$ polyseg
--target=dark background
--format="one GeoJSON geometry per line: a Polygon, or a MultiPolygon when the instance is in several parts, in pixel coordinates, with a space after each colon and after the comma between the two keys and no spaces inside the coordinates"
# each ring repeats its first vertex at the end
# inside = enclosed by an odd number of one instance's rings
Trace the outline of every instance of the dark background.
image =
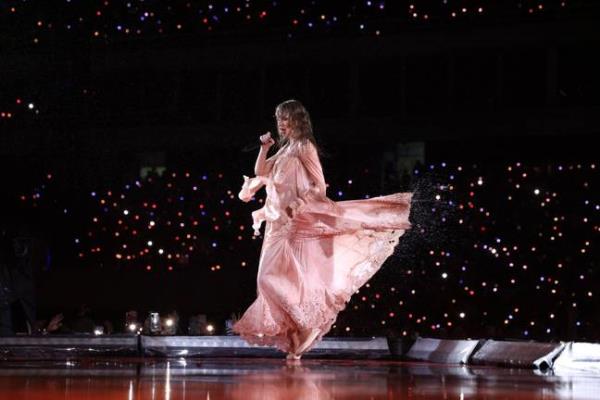
{"type": "MultiPolygon", "coordinates": [[[[419,165],[475,165],[494,181],[511,163],[520,162],[542,170],[558,165],[598,163],[596,139],[600,129],[599,7],[594,1],[481,2],[451,1],[418,2],[418,17],[414,17],[410,2],[383,2],[386,11],[376,12],[364,2],[256,2],[235,17],[208,10],[208,2],[132,2],[133,7],[99,2],[53,5],[43,2],[6,1],[1,7],[0,111],[6,114],[0,120],[0,161],[3,219],[26,225],[39,246],[35,261],[38,312],[43,316],[87,302],[97,313],[118,320],[126,309],[176,308],[183,313],[206,312],[218,318],[243,310],[254,297],[255,262],[261,243],[246,238],[240,248],[234,239],[234,225],[247,224],[257,204],[245,205],[234,199],[221,253],[199,252],[185,267],[145,269],[145,262],[121,263],[111,257],[91,256],[88,249],[96,245],[117,246],[101,234],[78,247],[72,241],[86,232],[99,209],[90,199],[90,192],[116,191],[139,178],[141,168],[165,167],[168,173],[189,171],[196,178],[208,173],[208,184],[200,198],[213,205],[211,213],[220,213],[217,197],[228,190],[237,195],[242,173],[251,176],[255,155],[241,150],[266,130],[274,130],[273,107],[290,97],[302,101],[311,113],[317,139],[325,151],[322,159],[331,197],[347,198],[435,187],[434,181],[447,179],[447,174],[402,180],[387,174],[384,160],[402,158],[397,146],[424,146],[419,165]],[[234,255],[246,259],[250,267],[214,273],[209,267],[234,255]],[[355,189],[342,196],[335,195],[349,178],[356,180],[355,189]],[[319,23],[319,15],[339,15],[338,23],[319,23]],[[157,14],[151,22],[140,22],[145,8],[157,14]],[[204,16],[218,15],[219,23],[202,23],[204,16]],[[115,28],[122,25],[139,32],[126,35],[115,28]],[[263,21],[259,13],[269,10],[263,21]]],[[[401,282],[417,256],[434,245],[466,250],[466,245],[451,240],[453,228],[446,225],[438,236],[408,238],[414,252],[409,258],[403,249],[394,263],[402,271],[401,282]]],[[[176,178],[176,188],[167,190],[165,177],[138,196],[164,204],[170,190],[189,192],[191,185],[176,178]]],[[[540,172],[539,181],[577,195],[571,180],[540,172]]],[[[591,200],[598,199],[597,169],[577,178],[592,183],[591,200]]],[[[513,218],[527,220],[532,215],[524,204],[513,218]]],[[[588,338],[597,335],[597,319],[588,320],[588,338]]],[[[212,236],[204,231],[195,242],[210,241],[212,236]]],[[[481,331],[466,325],[463,332],[475,334],[481,331]]],[[[572,296],[567,289],[561,298],[567,304],[572,296]]],[[[349,323],[362,317],[343,314],[349,323]]],[[[171,231],[161,231],[166,241],[172,239],[171,231]]],[[[390,272],[378,287],[388,287],[390,272]]],[[[195,203],[181,208],[193,214],[195,203]]],[[[393,326],[399,331],[408,324],[402,321],[393,326]]],[[[500,192],[504,181],[488,193],[500,192]]],[[[480,240],[471,232],[469,244],[480,240]]],[[[466,177],[462,195],[469,191],[466,177]]],[[[105,220],[111,230],[116,220],[105,220]]],[[[367,334],[382,327],[370,326],[367,334]]],[[[178,210],[164,207],[172,215],[178,210]]]]}

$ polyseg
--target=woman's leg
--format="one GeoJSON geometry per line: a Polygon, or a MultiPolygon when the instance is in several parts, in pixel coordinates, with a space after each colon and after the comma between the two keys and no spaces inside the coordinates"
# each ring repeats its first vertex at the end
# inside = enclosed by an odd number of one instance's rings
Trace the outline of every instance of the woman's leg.
{"type": "Polygon", "coordinates": [[[288,354],[286,358],[287,359],[289,360],[300,359],[301,355],[298,355],[297,350],[300,344],[300,339],[298,333],[298,331],[293,331],[291,335],[291,341],[292,343],[291,350],[288,354]]]}
{"type": "Polygon", "coordinates": [[[301,354],[306,351],[307,348],[315,341],[319,334],[320,330],[316,328],[312,328],[314,329],[309,329],[301,332],[300,337],[300,344],[296,348],[296,354],[301,354]]]}

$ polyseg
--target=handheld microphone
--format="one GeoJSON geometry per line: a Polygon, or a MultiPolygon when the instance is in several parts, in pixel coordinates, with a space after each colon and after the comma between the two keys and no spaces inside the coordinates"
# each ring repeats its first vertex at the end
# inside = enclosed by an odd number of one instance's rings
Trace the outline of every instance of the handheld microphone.
{"type": "MultiPolygon", "coordinates": [[[[254,142],[248,144],[242,148],[242,152],[249,152],[257,149],[261,147],[262,143],[259,138],[258,142],[257,144],[255,140],[254,142]]],[[[271,138],[270,132],[268,132],[266,133],[270,136],[268,137],[271,138]]]]}
{"type": "Polygon", "coordinates": [[[253,142],[252,144],[249,144],[245,146],[242,148],[242,152],[249,152],[258,149],[261,145],[261,143],[257,143],[253,142]]]}

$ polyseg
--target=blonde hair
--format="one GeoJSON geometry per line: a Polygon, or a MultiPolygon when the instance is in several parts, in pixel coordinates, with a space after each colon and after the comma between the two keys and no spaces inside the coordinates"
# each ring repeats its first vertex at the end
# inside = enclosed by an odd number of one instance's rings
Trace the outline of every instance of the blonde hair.
{"type": "MultiPolygon", "coordinates": [[[[294,133],[296,140],[309,140],[314,145],[318,152],[320,152],[313,133],[312,123],[308,112],[304,106],[299,101],[292,99],[280,103],[276,108],[275,113],[276,118],[287,117],[291,128],[294,133]]],[[[278,141],[278,147],[282,148],[289,144],[289,136],[278,141]]]]}

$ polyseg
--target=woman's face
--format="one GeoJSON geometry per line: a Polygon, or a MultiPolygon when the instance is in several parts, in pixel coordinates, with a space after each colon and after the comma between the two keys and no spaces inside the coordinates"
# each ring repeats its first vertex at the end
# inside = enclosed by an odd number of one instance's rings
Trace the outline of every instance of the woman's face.
{"type": "Polygon", "coordinates": [[[277,126],[279,134],[282,138],[288,138],[292,133],[289,118],[287,115],[283,114],[281,115],[277,115],[276,118],[277,126]]]}

